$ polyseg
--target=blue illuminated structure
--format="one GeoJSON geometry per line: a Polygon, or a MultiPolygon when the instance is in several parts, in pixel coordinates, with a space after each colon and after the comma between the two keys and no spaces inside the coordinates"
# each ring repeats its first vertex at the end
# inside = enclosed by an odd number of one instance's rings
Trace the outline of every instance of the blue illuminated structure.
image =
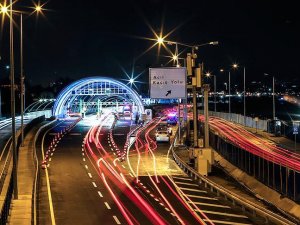
{"type": "Polygon", "coordinates": [[[78,80],[69,85],[61,91],[57,98],[52,111],[53,115],[59,117],[65,117],[68,112],[75,112],[79,113],[83,103],[87,113],[93,113],[97,111],[97,103],[100,99],[102,106],[111,106],[120,104],[125,102],[136,106],[137,110],[140,114],[144,112],[144,108],[142,100],[138,94],[132,89],[121,82],[117,81],[117,80],[105,77],[100,77],[89,77],[78,80]]]}

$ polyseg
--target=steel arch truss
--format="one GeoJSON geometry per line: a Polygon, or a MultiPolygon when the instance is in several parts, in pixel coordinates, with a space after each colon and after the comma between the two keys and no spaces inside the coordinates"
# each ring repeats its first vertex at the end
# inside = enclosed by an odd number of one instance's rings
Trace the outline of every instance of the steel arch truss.
{"type": "Polygon", "coordinates": [[[53,108],[52,112],[54,116],[63,117],[67,114],[68,111],[75,112],[79,112],[80,104],[83,103],[86,108],[86,113],[92,113],[97,111],[97,106],[99,99],[102,106],[113,106],[127,102],[133,104],[137,107],[137,111],[140,113],[144,113],[144,107],[141,99],[137,93],[129,87],[122,83],[116,80],[110,78],[100,77],[89,77],[77,81],[71,84],[61,91],[57,98],[53,108]]]}

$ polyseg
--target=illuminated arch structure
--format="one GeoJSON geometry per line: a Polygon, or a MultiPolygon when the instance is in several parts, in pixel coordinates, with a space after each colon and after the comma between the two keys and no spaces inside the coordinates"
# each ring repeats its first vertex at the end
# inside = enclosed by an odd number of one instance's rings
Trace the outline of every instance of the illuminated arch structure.
{"type": "Polygon", "coordinates": [[[136,110],[139,114],[144,113],[144,108],[142,100],[139,96],[134,90],[122,83],[116,80],[110,78],[102,77],[89,77],[78,80],[69,85],[61,91],[56,100],[52,111],[53,115],[59,117],[65,117],[68,111],[73,112],[80,112],[80,107],[82,107],[82,101],[86,111],[86,113],[93,113],[97,112],[98,103],[100,100],[102,107],[109,106],[115,106],[118,104],[122,104],[125,102],[131,104],[135,106],[136,110]]]}

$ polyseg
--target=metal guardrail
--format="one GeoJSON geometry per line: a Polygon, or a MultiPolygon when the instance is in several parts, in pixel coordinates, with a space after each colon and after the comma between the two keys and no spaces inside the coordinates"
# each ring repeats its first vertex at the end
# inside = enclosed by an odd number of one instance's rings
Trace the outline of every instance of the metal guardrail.
{"type": "Polygon", "coordinates": [[[175,140],[170,147],[173,157],[175,161],[182,170],[195,180],[197,179],[200,184],[204,184],[205,187],[208,188],[219,196],[223,196],[226,200],[230,200],[234,206],[240,206],[244,212],[248,212],[255,216],[255,215],[259,215],[265,218],[266,222],[272,221],[278,224],[295,225],[297,224],[281,216],[250,201],[231,192],[216,183],[201,175],[181,159],[177,155],[174,150],[175,144],[175,140]]]}
{"type": "MultiPolygon", "coordinates": [[[[7,220],[10,210],[10,206],[13,195],[13,173],[9,174],[3,173],[4,176],[10,175],[9,179],[9,183],[5,196],[2,206],[0,210],[1,211],[0,218],[0,224],[6,225],[7,220]]],[[[24,132],[25,134],[37,123],[44,119],[44,116],[40,116],[30,121],[24,128],[24,132]]],[[[16,144],[18,149],[21,143],[20,131],[21,130],[17,131],[17,142],[16,144]]],[[[12,161],[12,157],[8,157],[11,159],[8,161],[7,160],[8,165],[7,163],[8,167],[12,161]]],[[[10,146],[9,152],[11,152],[12,146],[10,146]]]]}
{"type": "Polygon", "coordinates": [[[37,139],[41,132],[43,130],[47,127],[50,126],[58,120],[54,120],[40,127],[36,133],[34,139],[33,144],[34,142],[33,149],[33,157],[36,170],[33,184],[32,197],[32,217],[31,222],[33,225],[37,225],[37,188],[37,183],[39,180],[40,173],[39,166],[39,161],[36,152],[36,145],[37,139]]]}

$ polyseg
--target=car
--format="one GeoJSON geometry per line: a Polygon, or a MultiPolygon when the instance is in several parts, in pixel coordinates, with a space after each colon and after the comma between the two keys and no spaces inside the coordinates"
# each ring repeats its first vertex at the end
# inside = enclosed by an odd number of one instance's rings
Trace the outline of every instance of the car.
{"type": "Polygon", "coordinates": [[[158,142],[170,142],[170,136],[168,132],[169,131],[157,131],[155,135],[157,143],[158,142]]]}
{"type": "Polygon", "coordinates": [[[166,122],[162,122],[158,124],[156,130],[156,132],[161,131],[167,131],[171,136],[172,134],[172,128],[170,127],[171,126],[166,123],[166,122]]]}

